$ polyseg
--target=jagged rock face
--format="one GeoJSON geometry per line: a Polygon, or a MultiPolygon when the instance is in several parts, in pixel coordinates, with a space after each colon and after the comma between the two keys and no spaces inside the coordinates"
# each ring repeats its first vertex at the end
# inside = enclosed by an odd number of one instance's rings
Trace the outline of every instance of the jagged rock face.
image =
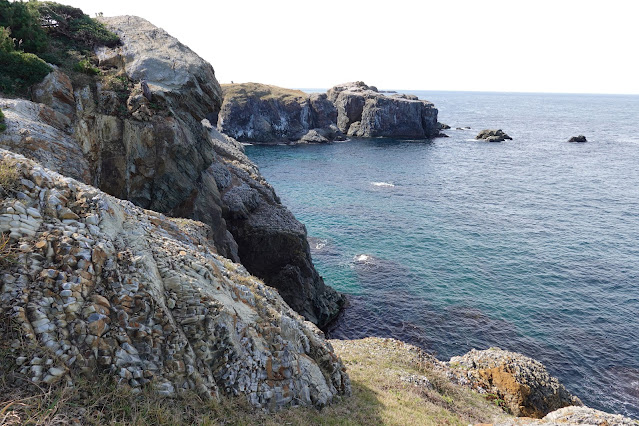
{"type": "Polygon", "coordinates": [[[80,375],[109,374],[118,376],[121,384],[137,389],[148,384],[162,394],[171,396],[190,389],[207,398],[220,394],[245,395],[254,406],[274,409],[291,405],[325,405],[336,395],[350,393],[350,383],[342,364],[316,327],[291,310],[276,292],[246,272],[243,267],[217,255],[207,236],[209,228],[201,223],[183,219],[172,219],[107,195],[92,187],[62,176],[16,154],[0,149],[0,160],[17,168],[19,175],[11,198],[0,199],[0,232],[10,231],[12,262],[3,257],[0,293],[0,337],[9,343],[18,373],[28,380],[45,385],[61,381],[71,384],[80,375]]]}
{"type": "Polygon", "coordinates": [[[280,201],[273,189],[259,174],[257,168],[245,156],[242,145],[233,139],[223,135],[215,129],[211,129],[216,151],[225,162],[226,168],[214,163],[207,172],[215,179],[225,207],[225,217],[227,225],[238,245],[238,252],[243,264],[255,275],[263,277],[266,283],[272,283],[291,307],[311,321],[321,326],[328,324],[339,312],[345,303],[345,297],[326,285],[313,266],[308,242],[306,229],[280,201]]]}
{"type": "MultiPolygon", "coordinates": [[[[210,226],[210,237],[215,243],[218,253],[235,261],[242,261],[250,271],[281,291],[293,307],[321,326],[337,315],[345,299],[325,285],[313,267],[304,228],[280,202],[273,190],[262,178],[257,168],[244,154],[241,144],[204,125],[208,116],[215,121],[223,98],[211,66],[162,30],[137,17],[103,18],[108,28],[120,35],[124,45],[113,49],[99,48],[100,65],[112,67],[121,72],[127,86],[120,92],[100,80],[93,86],[72,87],[64,74],[54,71],[36,90],[38,100],[49,104],[5,100],[8,129],[0,135],[0,146],[19,152],[59,172],[79,179],[121,199],[127,199],[139,206],[174,216],[200,220],[210,226]],[[250,217],[259,211],[259,216],[273,214],[280,218],[278,228],[250,217]],[[285,247],[280,241],[289,240],[290,235],[295,235],[294,244],[285,247]],[[268,263],[272,257],[275,267],[261,268],[260,263],[268,263]],[[291,276],[291,269],[300,273],[291,276]],[[279,252],[270,251],[276,245],[279,252]]],[[[317,122],[326,122],[331,112],[316,106],[317,122]]],[[[311,97],[307,104],[323,105],[321,97],[311,97]]]]}
{"type": "Polygon", "coordinates": [[[555,377],[550,376],[542,363],[517,353],[505,351],[498,348],[491,348],[483,351],[473,350],[462,356],[451,358],[449,375],[460,384],[467,385],[483,393],[492,393],[503,399],[507,407],[512,414],[518,416],[540,418],[553,411],[563,407],[574,405],[581,406],[581,401],[566,390],[555,377]]]}
{"type": "Polygon", "coordinates": [[[338,113],[337,125],[340,130],[350,136],[365,137],[423,138],[434,137],[439,133],[437,122],[437,110],[430,102],[419,100],[416,96],[400,94],[388,96],[378,92],[374,86],[368,86],[362,82],[353,82],[336,86],[327,91],[328,99],[335,104],[338,113]]]}
{"type": "Polygon", "coordinates": [[[325,142],[343,138],[335,125],[337,112],[334,106],[327,98],[325,94],[313,94],[309,95],[304,92],[255,83],[223,85],[224,99],[218,119],[218,130],[240,141],[261,143],[303,141],[308,142],[325,142]]]}
{"type": "Polygon", "coordinates": [[[69,128],[67,118],[49,106],[20,99],[0,99],[0,106],[5,116],[6,131],[0,133],[0,147],[23,155],[36,160],[47,167],[56,170],[64,171],[67,175],[88,183],[91,178],[90,168],[77,141],[68,132],[69,128]]]}
{"type": "Polygon", "coordinates": [[[116,17],[102,17],[98,19],[121,38],[122,46],[111,49],[103,47],[96,51],[101,64],[123,67],[130,78],[137,81],[145,80],[154,96],[167,100],[177,111],[194,117],[198,122],[205,118],[215,123],[222,100],[222,92],[211,65],[162,29],[139,17],[133,16],[120,16],[116,17]]]}

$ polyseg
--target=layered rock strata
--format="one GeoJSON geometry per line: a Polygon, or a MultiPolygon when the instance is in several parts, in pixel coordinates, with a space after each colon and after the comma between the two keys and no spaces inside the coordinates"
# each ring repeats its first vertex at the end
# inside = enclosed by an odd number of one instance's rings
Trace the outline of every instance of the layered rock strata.
{"type": "Polygon", "coordinates": [[[328,99],[335,104],[338,113],[337,120],[337,127],[348,136],[367,137],[422,138],[436,137],[439,132],[437,117],[438,111],[431,102],[420,100],[415,96],[403,94],[395,94],[388,96],[381,93],[373,86],[368,86],[360,81],[333,86],[327,93],[328,99]]]}
{"type": "Polygon", "coordinates": [[[252,405],[274,409],[294,405],[325,405],[336,396],[350,393],[350,383],[342,364],[317,328],[290,309],[278,294],[238,265],[218,255],[208,237],[211,228],[197,221],[169,218],[118,199],[8,151],[0,150],[0,162],[16,171],[11,189],[5,187],[0,204],[0,232],[9,232],[10,243],[3,248],[0,295],[0,332],[16,370],[4,376],[4,380],[27,380],[43,386],[60,382],[72,385],[78,377],[105,374],[116,376],[120,384],[137,389],[147,385],[170,397],[190,390],[210,399],[222,394],[245,395],[252,405]]]}
{"type": "Polygon", "coordinates": [[[310,95],[297,90],[284,89],[279,87],[255,83],[223,85],[224,98],[218,120],[218,130],[240,141],[265,143],[301,141],[319,143],[345,139],[344,136],[335,125],[337,114],[335,107],[327,98],[326,94],[315,93],[310,95]]]}
{"type": "Polygon", "coordinates": [[[92,83],[74,86],[66,75],[59,71],[50,74],[34,91],[36,103],[24,100],[0,100],[0,104],[7,118],[8,129],[0,135],[0,147],[16,151],[59,172],[79,179],[121,199],[127,199],[139,206],[173,216],[190,218],[206,223],[218,253],[234,261],[241,261],[248,270],[279,290],[291,307],[321,327],[337,315],[345,299],[325,284],[313,267],[305,229],[282,204],[272,188],[261,176],[258,169],[244,154],[242,145],[214,129],[222,101],[222,93],[211,66],[163,30],[140,18],[127,16],[102,19],[105,25],[121,37],[122,45],[112,49],[99,47],[97,54],[104,75],[92,83]]]}

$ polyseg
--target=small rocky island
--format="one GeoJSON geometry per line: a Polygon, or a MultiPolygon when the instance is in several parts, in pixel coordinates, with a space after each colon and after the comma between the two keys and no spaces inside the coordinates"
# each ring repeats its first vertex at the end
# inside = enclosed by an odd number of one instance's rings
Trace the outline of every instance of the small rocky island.
{"type": "Polygon", "coordinates": [[[574,136],[569,139],[568,142],[584,143],[588,141],[584,135],[577,135],[579,136],[574,136]]]}
{"type": "Polygon", "coordinates": [[[439,133],[437,110],[432,103],[420,100],[415,96],[402,94],[386,95],[360,81],[338,85],[323,93],[306,94],[300,91],[253,83],[223,85],[224,98],[217,123],[218,130],[242,142],[260,143],[305,142],[319,143],[345,139],[345,135],[355,137],[428,138],[436,137],[439,133]]]}
{"type": "Polygon", "coordinates": [[[484,141],[489,142],[501,142],[507,140],[512,140],[512,138],[508,135],[501,129],[486,129],[479,132],[475,139],[484,141]]]}

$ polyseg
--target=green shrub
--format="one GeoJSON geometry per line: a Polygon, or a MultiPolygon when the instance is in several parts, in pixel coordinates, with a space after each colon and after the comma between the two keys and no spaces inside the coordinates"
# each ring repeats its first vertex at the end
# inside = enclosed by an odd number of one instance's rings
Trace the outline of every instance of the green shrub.
{"type": "Polygon", "coordinates": [[[118,45],[120,41],[118,36],[108,31],[103,24],[83,13],[81,9],[52,2],[33,2],[36,6],[44,26],[50,36],[63,36],[69,39],[80,43],[88,47],[93,47],[99,45],[103,45],[111,47],[118,45]]]}
{"type": "Polygon", "coordinates": [[[34,54],[16,51],[8,52],[0,51],[0,92],[11,94],[22,93],[32,85],[41,81],[52,69],[44,61],[34,54]]]}
{"type": "Polygon", "coordinates": [[[40,16],[37,9],[37,2],[26,2],[18,1],[10,2],[6,0],[0,0],[0,26],[11,28],[11,33],[15,44],[15,48],[21,50],[32,53],[36,53],[44,51],[48,44],[48,39],[46,34],[40,23],[40,16]]]}
{"type": "Polygon", "coordinates": [[[0,27],[0,51],[5,52],[9,52],[14,50],[14,44],[13,40],[11,36],[11,32],[10,28],[6,27],[0,27]]]}
{"type": "Polygon", "coordinates": [[[96,67],[87,59],[84,59],[75,64],[74,69],[76,71],[81,72],[88,75],[98,75],[101,71],[96,67]]]}
{"type": "Polygon", "coordinates": [[[4,115],[1,109],[0,112],[0,132],[1,132],[5,131],[7,127],[5,123],[4,124],[5,119],[4,115]]]}

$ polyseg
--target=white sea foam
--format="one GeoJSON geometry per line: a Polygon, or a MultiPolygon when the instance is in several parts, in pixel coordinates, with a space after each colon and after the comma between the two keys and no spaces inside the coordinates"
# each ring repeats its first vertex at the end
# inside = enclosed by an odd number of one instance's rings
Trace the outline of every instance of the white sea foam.
{"type": "Polygon", "coordinates": [[[392,187],[396,186],[392,183],[384,182],[372,182],[370,183],[374,186],[383,187],[392,187]]]}
{"type": "Polygon", "coordinates": [[[242,142],[240,143],[244,146],[251,146],[254,144],[250,143],[242,142]]]}
{"type": "Polygon", "coordinates": [[[353,259],[357,262],[362,262],[366,263],[370,258],[371,257],[365,254],[360,254],[362,255],[355,256],[355,259],[353,259]]]}

